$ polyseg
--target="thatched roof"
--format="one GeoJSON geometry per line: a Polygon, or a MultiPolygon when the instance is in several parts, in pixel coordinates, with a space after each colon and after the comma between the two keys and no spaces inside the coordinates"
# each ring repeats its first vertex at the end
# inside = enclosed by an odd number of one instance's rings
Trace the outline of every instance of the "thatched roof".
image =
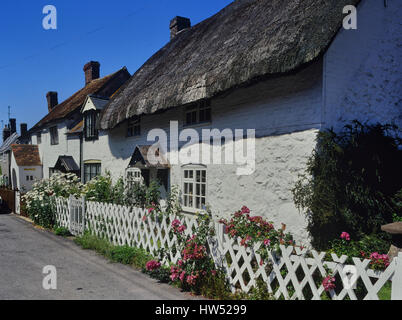
{"type": "Polygon", "coordinates": [[[54,108],[28,131],[32,132],[50,123],[64,118],[73,112],[79,111],[87,96],[91,94],[95,94],[108,97],[114,94],[130,76],[129,72],[127,70],[125,66],[119,70],[102,78],[100,78],[93,80],[84,87],[62,102],[54,107],[54,108]]]}
{"type": "Polygon", "coordinates": [[[148,114],[161,110],[194,102],[201,99],[213,97],[232,88],[252,83],[257,80],[271,75],[289,72],[315,59],[324,52],[341,26],[344,15],[342,11],[345,5],[358,4],[359,0],[236,0],[215,15],[188,29],[181,32],[144,64],[129,80],[103,111],[100,124],[100,129],[110,129],[126,119],[135,115],[148,114]]]}

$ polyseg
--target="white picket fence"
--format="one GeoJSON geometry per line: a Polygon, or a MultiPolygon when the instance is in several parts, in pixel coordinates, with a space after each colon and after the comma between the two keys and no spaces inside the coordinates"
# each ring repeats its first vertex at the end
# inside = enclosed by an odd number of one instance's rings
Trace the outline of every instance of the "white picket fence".
{"type": "MultiPolygon", "coordinates": [[[[257,251],[261,243],[252,248],[246,248],[240,245],[240,239],[236,240],[230,238],[223,231],[223,226],[217,222],[213,222],[217,235],[208,239],[209,251],[217,267],[224,269],[233,292],[237,290],[248,292],[257,285],[257,280],[262,280],[274,297],[288,300],[301,299],[310,299],[319,300],[323,298],[324,289],[320,281],[330,273],[342,284],[329,292],[330,298],[334,300],[341,300],[345,299],[356,300],[360,297],[366,300],[379,300],[378,294],[385,284],[392,281],[392,299],[402,299],[402,254],[391,262],[385,271],[375,271],[369,268],[370,260],[365,259],[353,258],[353,265],[346,265],[347,256],[339,257],[331,253],[332,261],[325,261],[326,253],[312,250],[281,246],[280,253],[267,252],[271,261],[270,265],[260,264],[261,258],[257,251]],[[353,273],[356,280],[351,279],[353,273]],[[353,287],[352,283],[360,283],[353,287]]],[[[56,198],[56,219],[59,225],[68,228],[73,235],[81,235],[85,230],[89,230],[98,237],[105,238],[116,245],[126,245],[142,248],[154,255],[160,247],[168,248],[170,259],[164,263],[176,263],[180,258],[180,252],[175,250],[176,242],[176,237],[170,235],[171,223],[176,217],[172,216],[163,216],[161,221],[154,221],[146,217],[148,212],[144,209],[87,201],[70,197],[70,199],[56,198]]],[[[186,216],[178,218],[187,226],[186,234],[192,234],[198,227],[198,221],[192,217],[186,216]]]]}

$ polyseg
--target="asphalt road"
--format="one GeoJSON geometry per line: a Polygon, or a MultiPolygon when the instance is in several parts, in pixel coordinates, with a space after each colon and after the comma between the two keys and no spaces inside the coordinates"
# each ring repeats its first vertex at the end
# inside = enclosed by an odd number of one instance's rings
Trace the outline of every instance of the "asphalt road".
{"type": "Polygon", "coordinates": [[[14,215],[0,215],[0,299],[95,299],[107,299],[158,300],[163,299],[170,300],[195,299],[192,296],[166,284],[161,284],[146,275],[127,266],[111,262],[91,251],[81,249],[70,240],[56,236],[49,232],[35,228],[29,223],[14,215]],[[46,265],[55,265],[57,272],[57,289],[44,290],[42,283],[46,274],[41,273],[46,265]]]}

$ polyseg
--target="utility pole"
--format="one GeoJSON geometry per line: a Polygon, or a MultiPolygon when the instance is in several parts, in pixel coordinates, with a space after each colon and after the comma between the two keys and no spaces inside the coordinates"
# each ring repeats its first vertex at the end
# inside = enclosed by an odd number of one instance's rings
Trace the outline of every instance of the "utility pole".
{"type": "Polygon", "coordinates": [[[8,106],[8,120],[10,120],[11,114],[11,106],[8,106]]]}

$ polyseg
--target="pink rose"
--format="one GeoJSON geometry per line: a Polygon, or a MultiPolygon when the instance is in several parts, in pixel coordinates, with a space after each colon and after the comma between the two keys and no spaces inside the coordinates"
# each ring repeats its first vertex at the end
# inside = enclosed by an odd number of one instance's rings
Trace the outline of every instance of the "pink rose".
{"type": "Polygon", "coordinates": [[[342,232],[340,236],[341,239],[345,239],[346,241],[350,241],[350,235],[346,232],[342,232]]]}

